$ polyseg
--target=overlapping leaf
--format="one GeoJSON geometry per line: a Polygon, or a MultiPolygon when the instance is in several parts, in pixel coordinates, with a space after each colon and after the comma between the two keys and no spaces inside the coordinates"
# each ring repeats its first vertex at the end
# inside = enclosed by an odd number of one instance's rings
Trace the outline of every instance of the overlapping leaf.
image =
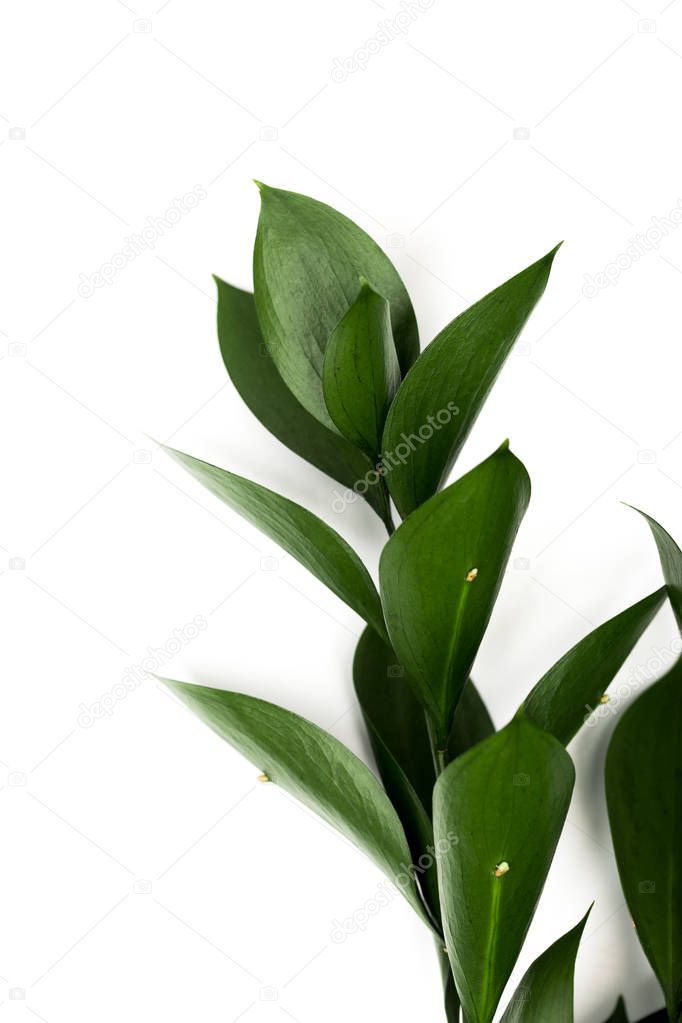
{"type": "Polygon", "coordinates": [[[294,796],[366,853],[399,888],[423,920],[431,925],[410,872],[410,850],[400,821],[387,796],[369,769],[338,740],[309,721],[273,704],[242,694],[168,680],[162,681],[219,735],[260,768],[268,778],[294,796]]]}
{"type": "Polygon", "coordinates": [[[449,760],[453,760],[494,733],[495,729],[494,725],[484,701],[472,680],[470,678],[465,684],[456,708],[452,726],[447,746],[449,760]]]}
{"type": "Polygon", "coordinates": [[[363,283],[358,297],[332,333],[324,358],[322,379],[325,404],[334,424],[341,434],[375,461],[379,458],[382,432],[389,407],[400,382],[400,370],[392,334],[389,305],[385,298],[375,292],[368,283],[363,283]]]}
{"type": "Polygon", "coordinates": [[[442,747],[446,746],[455,709],[491,615],[514,538],[530,497],[530,484],[526,470],[505,444],[485,461],[412,514],[388,540],[380,560],[381,595],[388,631],[393,647],[413,680],[418,696],[431,715],[442,747]]]}
{"type": "Polygon", "coordinates": [[[682,633],[682,551],[670,534],[654,519],[645,513],[635,508],[648,522],[658,550],[664,577],[668,590],[669,596],[678,626],[682,633]]]}
{"type": "Polygon", "coordinates": [[[444,839],[449,850],[438,858],[439,887],[446,944],[467,1023],[491,1023],[499,1000],[518,955],[546,879],[570,801],[575,772],[569,755],[557,740],[520,717],[449,765],[438,779],[434,792],[434,834],[437,848],[444,839]],[[455,834],[458,841],[448,843],[448,835],[455,834]]]}
{"type": "Polygon", "coordinates": [[[555,942],[533,962],[525,974],[499,1023],[570,1023],[574,1022],[574,981],[575,963],[583,931],[590,911],[588,912],[578,924],[555,942]]]}
{"type": "Polygon", "coordinates": [[[590,633],[564,655],[537,683],[523,704],[522,712],[539,727],[553,734],[564,744],[568,744],[594,709],[625,660],[666,599],[666,587],[662,588],[620,613],[590,633]]]}
{"type": "Polygon", "coordinates": [[[624,713],[613,734],[607,755],[605,776],[609,819],[622,886],[638,937],[663,989],[670,1019],[676,1023],[682,1015],[682,834],[682,659],[667,674],[642,694],[624,713]]]}
{"type": "Polygon", "coordinates": [[[391,495],[402,517],[406,516],[435,493],[445,480],[481,409],[494,382],[516,339],[545,288],[556,249],[490,293],[456,318],[429,344],[403,382],[391,407],[384,432],[382,458],[391,468],[387,478],[391,495]],[[398,458],[406,445],[406,437],[411,439],[411,451],[404,459],[398,458]]]}
{"type": "MultiPolygon", "coordinates": [[[[375,469],[374,463],[346,439],[320,423],[299,402],[284,383],[264,343],[258,322],[253,295],[228,284],[216,276],[218,295],[218,335],[222,357],[229,375],[245,403],[266,429],[290,449],[320,470],[350,489],[375,469]]],[[[376,485],[366,488],[363,497],[388,525],[388,504],[384,488],[376,485]]]]}
{"type": "Polygon", "coordinates": [[[415,316],[408,294],[392,263],[371,238],[351,221],[327,205],[302,195],[258,184],[261,190],[261,210],[254,252],[254,279],[256,307],[265,342],[285,383],[304,407],[324,425],[334,428],[323,397],[322,378],[324,355],[332,332],[358,296],[362,276],[390,303],[392,329],[401,370],[404,374],[418,355],[419,345],[415,316]]]}
{"type": "Polygon", "coordinates": [[[380,633],[385,633],[380,601],[372,579],[358,556],[340,535],[315,515],[297,504],[251,481],[171,448],[165,447],[166,451],[213,494],[234,509],[291,554],[313,574],[360,615],[380,633]]]}

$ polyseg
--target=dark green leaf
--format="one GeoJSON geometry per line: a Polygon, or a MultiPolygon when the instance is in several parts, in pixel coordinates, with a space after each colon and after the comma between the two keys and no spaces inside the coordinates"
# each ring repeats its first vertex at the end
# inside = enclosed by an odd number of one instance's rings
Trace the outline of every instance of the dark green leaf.
{"type": "Polygon", "coordinates": [[[654,519],[639,509],[633,508],[647,520],[657,546],[665,580],[674,614],[681,632],[682,632],[682,550],[667,531],[654,519]]]}
{"type": "Polygon", "coordinates": [[[358,297],[332,333],[324,358],[323,369],[323,389],[326,406],[334,424],[342,435],[376,461],[381,448],[381,437],[386,416],[400,381],[400,369],[392,336],[389,303],[364,282],[358,297]]]}
{"type": "Polygon", "coordinates": [[[570,650],[547,672],[531,691],[522,708],[527,717],[539,727],[551,733],[563,743],[568,744],[595,708],[624,661],[655,616],[666,598],[666,589],[663,587],[614,617],[590,633],[570,650]]]}
{"type": "Polygon", "coordinates": [[[325,204],[299,194],[268,187],[259,183],[261,194],[261,210],[254,252],[254,278],[256,309],[265,341],[284,381],[303,406],[325,426],[333,426],[323,398],[322,381],[323,358],[332,332],[356,299],[360,289],[360,276],[365,277],[375,290],[389,301],[394,340],[402,372],[406,371],[418,355],[419,343],[415,317],[409,297],[393,265],[372,239],[354,223],[325,204]]]}
{"type": "MultiPolygon", "coordinates": [[[[221,353],[229,375],[245,403],[266,429],[291,450],[347,488],[364,479],[375,468],[374,463],[342,436],[324,426],[308,413],[284,384],[264,343],[257,319],[253,295],[228,284],[215,276],[218,292],[218,333],[221,353]]],[[[363,496],[388,525],[388,505],[384,487],[369,486],[363,496]]]]}
{"type": "Polygon", "coordinates": [[[574,979],[575,963],[582,935],[590,910],[578,924],[554,943],[533,962],[525,974],[499,1023],[570,1023],[574,1022],[574,979]]]}
{"type": "Polygon", "coordinates": [[[456,318],[429,344],[405,379],[391,407],[383,436],[382,459],[390,469],[387,478],[391,495],[402,517],[406,516],[435,493],[445,480],[486,399],[489,392],[516,339],[545,288],[556,249],[490,293],[456,318]],[[408,445],[413,450],[403,459],[400,453],[408,445]]]}
{"type": "Polygon", "coordinates": [[[213,494],[239,513],[293,556],[378,631],[384,630],[381,607],[376,589],[369,574],[357,555],[341,536],[323,521],[301,506],[251,481],[171,448],[164,447],[165,451],[178,462],[213,494]]]}
{"type": "Polygon", "coordinates": [[[482,742],[450,764],[440,776],[434,789],[434,833],[437,850],[443,840],[449,850],[438,857],[441,906],[447,947],[467,1023],[491,1023],[497,1004],[519,953],[545,881],[569,805],[575,774],[569,755],[558,741],[523,718],[515,718],[506,728],[482,742]],[[448,842],[448,835],[456,834],[457,842],[448,842]]]}
{"type": "Polygon", "coordinates": [[[606,790],[609,818],[621,882],[640,942],[662,986],[671,1020],[677,1022],[682,1012],[682,831],[682,659],[660,680],[643,693],[624,713],[613,734],[606,759],[606,790]]]}
{"type": "MultiPolygon", "coordinates": [[[[404,826],[415,864],[419,867],[419,881],[435,920],[440,920],[431,820],[433,788],[436,776],[424,710],[416,698],[404,670],[395,653],[369,626],[364,631],[357,645],[353,666],[354,684],[382,780],[404,826]]],[[[450,747],[450,757],[459,755],[495,730],[473,682],[467,681],[456,711],[450,747]]]]}
{"type": "Polygon", "coordinates": [[[515,536],[529,499],[530,483],[526,470],[505,444],[484,462],[418,509],[402,524],[386,544],[379,563],[382,598],[391,643],[414,682],[421,701],[432,716],[440,745],[446,746],[453,714],[489,620],[515,536]]]}
{"type": "Polygon", "coordinates": [[[363,713],[408,778],[422,805],[430,814],[435,773],[423,708],[415,697],[404,670],[392,648],[371,629],[367,627],[359,639],[353,665],[354,685],[363,713]]]}
{"type": "Polygon", "coordinates": [[[435,861],[428,850],[433,848],[433,831],[430,816],[435,772],[423,708],[415,698],[394,652],[369,626],[363,633],[358,643],[353,664],[354,685],[363,714],[381,778],[403,824],[410,847],[414,863],[418,865],[422,856],[429,855],[431,861],[423,860],[424,867],[419,876],[426,899],[436,920],[439,914],[435,861]]]}
{"type": "Polygon", "coordinates": [[[438,944],[438,950],[443,982],[444,1002],[444,1006],[447,1023],[459,1023],[460,1019],[460,1007],[461,1005],[447,954],[440,941],[438,944]]]}
{"type": "Polygon", "coordinates": [[[219,735],[260,768],[268,778],[294,796],[366,853],[399,888],[419,915],[431,926],[410,872],[410,851],[398,816],[376,778],[356,756],[335,738],[309,721],[273,704],[242,694],[163,679],[170,690],[219,735]]]}
{"type": "Polygon", "coordinates": [[[453,723],[448,742],[448,749],[449,759],[453,760],[495,732],[495,727],[485,704],[473,682],[470,678],[465,684],[455,712],[453,723]]]}

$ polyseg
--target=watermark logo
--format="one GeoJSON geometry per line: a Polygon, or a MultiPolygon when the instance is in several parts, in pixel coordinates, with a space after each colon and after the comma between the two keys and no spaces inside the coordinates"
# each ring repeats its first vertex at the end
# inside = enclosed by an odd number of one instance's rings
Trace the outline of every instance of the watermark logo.
{"type": "Polygon", "coordinates": [[[617,284],[623,274],[644,257],[659,248],[661,244],[682,222],[682,199],[678,198],[677,205],[665,217],[652,216],[649,227],[645,231],[630,238],[627,247],[599,272],[593,275],[588,273],[584,275],[582,293],[585,298],[594,298],[603,290],[617,284]]]}
{"type": "Polygon", "coordinates": [[[193,189],[175,200],[162,216],[148,216],[146,225],[137,233],[127,236],[121,249],[112,255],[109,261],[101,265],[98,270],[90,274],[81,273],[77,290],[79,297],[88,299],[99,289],[112,284],[116,275],[126,268],[145,251],[152,251],[159,240],[188,214],[198,206],[199,202],[207,198],[208,193],[202,185],[196,185],[193,189]]]}
{"type": "Polygon", "coordinates": [[[438,840],[433,846],[428,847],[415,863],[407,865],[403,863],[394,883],[382,881],[371,898],[367,900],[343,920],[333,919],[330,940],[335,944],[342,944],[352,935],[364,932],[373,918],[394,901],[399,891],[408,891],[423,874],[434,866],[439,858],[446,855],[451,848],[458,843],[459,839],[453,832],[448,832],[447,836],[438,840]]]}
{"type": "Polygon", "coordinates": [[[366,473],[364,477],[354,483],[352,488],[347,489],[342,493],[336,489],[333,491],[332,510],[338,513],[345,511],[346,507],[368,492],[369,487],[375,485],[398,465],[404,465],[418,447],[426,443],[440,430],[459,414],[460,410],[454,401],[450,401],[446,407],[427,417],[427,421],[421,425],[415,433],[401,434],[401,440],[392,451],[384,452],[378,466],[366,473]]]}
{"type": "Polygon", "coordinates": [[[402,0],[400,7],[392,17],[384,19],[378,23],[377,31],[362,46],[358,47],[349,55],[343,58],[335,58],[331,74],[332,81],[338,84],[345,82],[354,72],[367,70],[368,62],[399,36],[407,34],[421,15],[433,7],[435,0],[402,0]]]}
{"type": "Polygon", "coordinates": [[[90,728],[99,720],[113,714],[118,704],[138,688],[144,681],[174,658],[186,646],[208,628],[208,623],[203,615],[198,615],[181,627],[174,629],[171,637],[161,647],[147,647],[147,655],[140,663],[131,665],[126,669],[121,678],[111,689],[90,705],[80,704],[77,720],[78,725],[83,728],[90,728]]]}

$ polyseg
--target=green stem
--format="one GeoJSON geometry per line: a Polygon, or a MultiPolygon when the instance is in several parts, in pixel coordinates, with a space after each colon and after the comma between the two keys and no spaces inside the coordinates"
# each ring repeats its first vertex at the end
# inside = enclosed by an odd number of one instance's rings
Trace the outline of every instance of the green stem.
{"type": "Polygon", "coordinates": [[[390,501],[390,495],[385,478],[382,476],[379,482],[384,508],[382,519],[387,530],[389,537],[395,532],[395,524],[392,517],[390,501]]]}

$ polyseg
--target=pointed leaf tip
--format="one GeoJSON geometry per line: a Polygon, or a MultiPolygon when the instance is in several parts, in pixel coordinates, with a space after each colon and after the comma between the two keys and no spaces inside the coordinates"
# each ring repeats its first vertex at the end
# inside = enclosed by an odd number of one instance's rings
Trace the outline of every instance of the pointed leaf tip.
{"type": "Polygon", "coordinates": [[[425,444],[418,445],[406,461],[395,467],[387,478],[389,490],[401,516],[405,518],[443,485],[513,345],[544,291],[551,271],[553,252],[544,256],[485,296],[450,322],[425,349],[405,379],[390,409],[382,441],[384,451],[393,452],[406,435],[418,433],[423,424],[438,420],[438,428],[425,444]]]}
{"type": "Polygon", "coordinates": [[[244,694],[168,680],[163,680],[213,731],[263,771],[262,780],[272,781],[314,812],[364,852],[392,880],[426,924],[432,927],[409,868],[411,854],[403,828],[396,812],[375,776],[354,754],[333,736],[309,721],[279,706],[244,694]]]}
{"type": "Polygon", "coordinates": [[[401,373],[406,373],[419,353],[416,318],[407,292],[395,268],[380,247],[357,225],[327,205],[304,195],[281,189],[268,189],[264,192],[254,250],[254,292],[259,324],[265,344],[285,384],[305,409],[323,425],[334,432],[335,427],[324,402],[322,375],[324,356],[332,333],[357,297],[359,274],[367,276],[390,304],[390,317],[401,373]]]}

